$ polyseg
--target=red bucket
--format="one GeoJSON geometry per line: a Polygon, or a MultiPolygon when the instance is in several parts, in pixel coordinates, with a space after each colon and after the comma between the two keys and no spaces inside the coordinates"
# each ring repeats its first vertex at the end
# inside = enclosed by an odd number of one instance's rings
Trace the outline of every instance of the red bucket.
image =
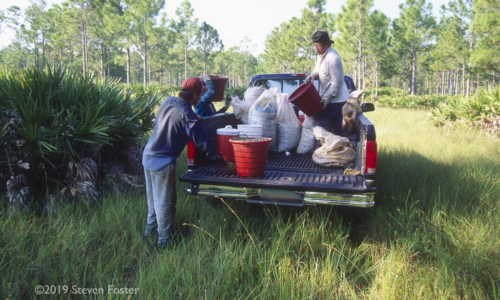
{"type": "Polygon", "coordinates": [[[214,76],[210,75],[210,77],[214,85],[214,97],[213,101],[215,102],[222,101],[224,98],[224,94],[226,85],[228,78],[229,77],[218,76],[214,76]]]}
{"type": "Polygon", "coordinates": [[[302,84],[294,91],[290,95],[287,102],[291,102],[298,108],[307,116],[312,117],[322,110],[323,106],[321,103],[321,98],[314,85],[312,80],[308,85],[302,84]]]}
{"type": "Polygon", "coordinates": [[[267,159],[269,145],[272,140],[271,138],[234,138],[229,140],[233,145],[236,167],[239,176],[246,177],[258,177],[263,175],[267,159]]]}
{"type": "Polygon", "coordinates": [[[240,136],[240,131],[236,129],[233,129],[231,125],[228,125],[224,128],[217,129],[217,149],[220,154],[221,152],[224,159],[229,162],[235,162],[233,147],[229,140],[240,136]]]}

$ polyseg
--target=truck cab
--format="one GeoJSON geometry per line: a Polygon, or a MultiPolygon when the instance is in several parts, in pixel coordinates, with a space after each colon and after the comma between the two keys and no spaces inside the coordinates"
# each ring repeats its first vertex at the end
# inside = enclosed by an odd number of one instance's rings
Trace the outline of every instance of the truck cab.
{"type": "MultiPolygon", "coordinates": [[[[188,172],[179,178],[186,183],[185,192],[190,195],[196,195],[228,197],[253,203],[294,206],[313,205],[331,205],[361,207],[373,207],[375,203],[375,178],[377,155],[377,146],[374,126],[363,113],[358,115],[356,123],[355,134],[348,137],[355,147],[356,151],[356,158],[352,169],[358,171],[356,175],[344,175],[344,167],[327,167],[316,165],[312,160],[312,154],[286,153],[269,153],[267,159],[265,170],[263,175],[259,177],[241,177],[236,174],[232,174],[210,163],[203,154],[195,149],[188,147],[187,151],[188,161],[188,172]]],[[[252,77],[249,86],[263,86],[267,88],[277,87],[279,92],[291,94],[309,74],[262,74],[252,77]]],[[[241,123],[232,112],[205,117],[205,130],[215,143],[217,139],[216,130],[230,124],[234,128],[241,123]]],[[[373,111],[373,105],[362,105],[364,111],[373,111]]],[[[316,81],[316,87],[320,88],[316,81]]]]}

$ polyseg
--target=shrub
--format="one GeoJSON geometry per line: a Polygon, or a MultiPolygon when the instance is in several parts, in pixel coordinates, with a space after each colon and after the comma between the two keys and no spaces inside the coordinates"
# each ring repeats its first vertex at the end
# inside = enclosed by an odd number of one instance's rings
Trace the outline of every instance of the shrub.
{"type": "MultiPolygon", "coordinates": [[[[83,77],[79,74],[61,68],[48,70],[31,69],[18,73],[11,71],[4,71],[0,76],[0,135],[3,140],[0,151],[0,179],[2,186],[11,178],[15,179],[19,175],[25,176],[27,180],[16,180],[20,182],[27,182],[32,196],[38,196],[52,194],[69,187],[73,196],[77,191],[70,188],[74,186],[82,186],[68,170],[68,166],[82,166],[74,172],[92,172],[87,166],[95,162],[101,177],[107,173],[105,169],[115,165],[114,173],[130,170],[139,166],[138,139],[151,129],[153,121],[155,105],[160,101],[160,95],[147,91],[124,90],[122,85],[114,81],[100,81],[92,77],[83,77]]],[[[90,186],[86,184],[83,192],[90,186]]],[[[91,179],[84,182],[94,183],[91,179]]],[[[94,194],[89,190],[87,194],[94,194]]]]}
{"type": "Polygon", "coordinates": [[[451,98],[438,104],[435,108],[432,109],[429,118],[432,123],[437,126],[442,126],[448,123],[453,123],[457,122],[466,125],[470,127],[475,126],[479,126],[489,132],[498,135],[500,134],[500,86],[486,91],[487,90],[482,90],[477,94],[469,98],[451,98]]]}

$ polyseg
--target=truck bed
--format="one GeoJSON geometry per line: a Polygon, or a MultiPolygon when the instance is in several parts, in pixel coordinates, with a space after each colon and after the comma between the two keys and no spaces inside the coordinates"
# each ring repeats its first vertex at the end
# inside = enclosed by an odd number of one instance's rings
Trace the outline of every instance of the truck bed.
{"type": "MultiPolygon", "coordinates": [[[[265,170],[263,175],[259,177],[243,177],[228,172],[208,162],[204,154],[196,152],[196,167],[191,167],[187,173],[180,177],[180,181],[186,182],[186,192],[191,195],[203,195],[210,196],[231,197],[253,203],[263,203],[302,206],[306,204],[310,205],[321,204],[349,206],[373,207],[376,187],[367,185],[366,176],[359,176],[343,175],[344,167],[327,167],[316,165],[312,160],[312,154],[302,154],[292,153],[288,156],[285,152],[268,154],[265,170]]],[[[363,141],[368,133],[367,126],[374,126],[361,114],[358,120],[357,133],[350,138],[357,150],[356,160],[352,168],[356,170],[363,170],[363,141]]],[[[205,131],[215,140],[217,128],[221,128],[230,123],[235,128],[237,124],[231,113],[206,119],[205,131]]]]}

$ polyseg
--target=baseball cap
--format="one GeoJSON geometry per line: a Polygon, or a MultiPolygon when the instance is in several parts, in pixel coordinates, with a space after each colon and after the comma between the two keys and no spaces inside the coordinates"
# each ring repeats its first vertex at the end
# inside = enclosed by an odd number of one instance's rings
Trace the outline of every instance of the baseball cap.
{"type": "Polygon", "coordinates": [[[197,77],[189,77],[191,78],[186,78],[182,83],[181,88],[187,93],[192,93],[200,91],[205,92],[208,90],[206,86],[204,86],[201,80],[197,77]]]}

